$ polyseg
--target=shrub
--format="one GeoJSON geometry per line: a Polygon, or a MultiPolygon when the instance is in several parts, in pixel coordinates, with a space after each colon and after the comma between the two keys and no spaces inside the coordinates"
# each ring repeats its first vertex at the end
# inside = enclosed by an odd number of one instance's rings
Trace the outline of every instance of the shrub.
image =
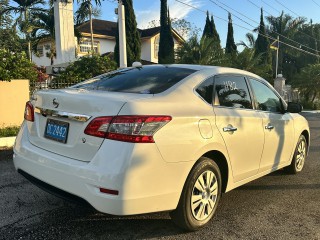
{"type": "Polygon", "coordinates": [[[0,49],[0,80],[6,81],[10,81],[13,79],[29,79],[30,81],[31,82],[36,81],[38,75],[34,64],[31,62],[29,60],[24,52],[20,53],[11,52],[6,50],[7,49],[0,49]]]}
{"type": "Polygon", "coordinates": [[[9,137],[16,136],[18,134],[20,127],[16,126],[12,126],[8,127],[0,128],[0,137],[9,137]]]}
{"type": "Polygon", "coordinates": [[[93,56],[85,56],[74,62],[66,68],[65,72],[64,72],[58,77],[53,80],[53,85],[59,85],[60,82],[77,83],[82,81],[96,76],[116,69],[116,62],[108,58],[110,57],[104,56],[95,55],[93,56]]]}

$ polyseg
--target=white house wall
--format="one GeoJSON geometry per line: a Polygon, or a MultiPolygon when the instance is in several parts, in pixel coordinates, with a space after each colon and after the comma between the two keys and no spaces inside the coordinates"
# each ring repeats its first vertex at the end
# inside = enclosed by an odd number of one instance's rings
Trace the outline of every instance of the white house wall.
{"type": "MultiPolygon", "coordinates": [[[[141,59],[144,60],[156,63],[158,63],[158,59],[157,52],[155,52],[155,42],[159,36],[161,34],[158,34],[154,36],[149,38],[145,38],[141,40],[141,59]]],[[[114,52],[115,43],[115,39],[95,38],[94,39],[95,42],[99,42],[99,53],[102,54],[109,52],[114,52]]],[[[43,51],[43,56],[41,57],[37,57],[33,52],[32,57],[32,59],[34,63],[38,66],[50,66],[50,60],[47,56],[46,58],[46,53],[50,51],[44,48],[43,51]]],[[[78,58],[86,55],[89,53],[80,53],[79,51],[79,47],[77,44],[78,54],[78,58]]],[[[179,43],[174,37],[174,48],[177,49],[179,45],[179,43]]],[[[56,61],[54,61],[54,64],[56,64],[56,61]]],[[[87,39],[88,41],[88,37],[86,37],[87,39]]],[[[42,43],[45,44],[47,43],[42,43]]]]}
{"type": "Polygon", "coordinates": [[[50,50],[46,50],[43,45],[39,45],[39,47],[42,46],[43,48],[43,56],[40,57],[36,56],[33,52],[32,55],[32,61],[38,66],[50,66],[51,60],[46,55],[46,54],[51,51],[50,50]]]}
{"type": "Polygon", "coordinates": [[[153,42],[152,39],[142,39],[141,44],[141,59],[148,61],[152,61],[152,56],[151,58],[152,50],[152,46],[151,42],[153,42]]]}

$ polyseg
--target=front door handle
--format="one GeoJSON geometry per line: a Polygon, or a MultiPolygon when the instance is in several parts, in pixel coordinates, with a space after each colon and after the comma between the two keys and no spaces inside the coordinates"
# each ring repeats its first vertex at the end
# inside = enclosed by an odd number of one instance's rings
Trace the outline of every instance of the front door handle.
{"type": "Polygon", "coordinates": [[[273,127],[270,123],[264,127],[266,128],[264,129],[270,130],[274,129],[274,125],[273,127]]]}
{"type": "Polygon", "coordinates": [[[237,128],[232,126],[233,125],[228,125],[228,126],[223,128],[223,131],[226,132],[233,132],[237,131],[237,128]]]}

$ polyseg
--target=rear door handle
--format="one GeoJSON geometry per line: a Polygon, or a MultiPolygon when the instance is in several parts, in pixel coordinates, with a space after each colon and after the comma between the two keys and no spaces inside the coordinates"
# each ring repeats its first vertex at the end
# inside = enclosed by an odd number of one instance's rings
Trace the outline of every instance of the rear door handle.
{"type": "Polygon", "coordinates": [[[274,129],[274,125],[273,127],[270,123],[264,127],[266,128],[264,129],[270,130],[274,129]]]}
{"type": "Polygon", "coordinates": [[[232,126],[233,125],[228,125],[228,126],[223,128],[223,131],[226,132],[233,132],[237,131],[237,128],[232,126]]]}

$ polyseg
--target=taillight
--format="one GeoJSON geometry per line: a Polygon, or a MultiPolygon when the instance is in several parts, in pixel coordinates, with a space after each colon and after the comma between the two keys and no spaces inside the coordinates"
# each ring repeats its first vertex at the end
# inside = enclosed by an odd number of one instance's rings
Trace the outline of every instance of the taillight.
{"type": "Polygon", "coordinates": [[[91,123],[87,127],[85,131],[86,134],[105,138],[119,141],[139,143],[154,143],[153,134],[162,127],[172,119],[170,116],[117,116],[115,117],[100,117],[93,119],[91,123]]]}
{"type": "Polygon", "coordinates": [[[104,138],[109,127],[111,120],[112,122],[113,117],[98,117],[94,119],[90,122],[90,123],[86,128],[84,132],[85,134],[104,138]]]}
{"type": "Polygon", "coordinates": [[[24,119],[28,121],[34,122],[34,108],[30,101],[26,102],[26,103],[24,115],[24,119]]]}

